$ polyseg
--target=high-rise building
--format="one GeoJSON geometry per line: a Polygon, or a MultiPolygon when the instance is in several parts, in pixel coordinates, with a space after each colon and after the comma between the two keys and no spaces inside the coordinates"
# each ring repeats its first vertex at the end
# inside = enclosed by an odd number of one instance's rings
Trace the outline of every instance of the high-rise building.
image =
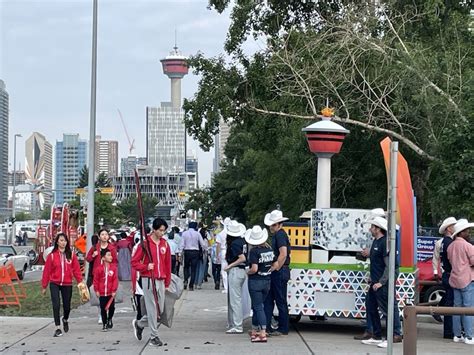
{"type": "Polygon", "coordinates": [[[188,72],[188,68],[185,55],[183,57],[176,46],[173,51],[165,58],[161,60],[164,74],[170,78],[171,84],[171,102],[163,102],[160,107],[147,107],[146,112],[147,146],[147,161],[148,165],[154,168],[158,168],[161,173],[178,173],[185,172],[186,156],[186,134],[184,122],[184,113],[181,107],[181,80],[188,72]]]}
{"type": "Polygon", "coordinates": [[[16,170],[14,175],[13,171],[8,172],[8,185],[13,187],[13,182],[15,179],[15,185],[22,185],[26,183],[26,172],[23,170],[16,170]],[[14,180],[14,176],[15,174],[15,178],[14,180]]]}
{"type": "Polygon", "coordinates": [[[8,206],[8,154],[9,142],[8,138],[9,126],[9,97],[4,81],[0,80],[0,212],[6,212],[5,210],[8,206]]]}
{"type": "Polygon", "coordinates": [[[148,165],[158,168],[162,173],[177,173],[185,171],[186,148],[186,134],[183,120],[184,115],[182,110],[173,108],[170,102],[163,102],[160,107],[147,107],[147,114],[146,118],[147,122],[147,159],[148,165]]]}
{"type": "Polygon", "coordinates": [[[197,188],[199,186],[198,173],[198,160],[196,156],[188,156],[186,159],[186,173],[190,173],[194,174],[195,178],[195,184],[197,188]]]}
{"type": "Polygon", "coordinates": [[[230,125],[221,119],[219,123],[219,133],[215,137],[215,150],[214,154],[215,154],[213,165],[214,169],[214,173],[218,173],[220,171],[222,163],[225,158],[225,147],[230,134],[230,125]]]}
{"type": "Polygon", "coordinates": [[[101,136],[97,136],[95,144],[96,153],[95,158],[95,170],[97,176],[101,173],[104,173],[110,178],[118,175],[118,142],[116,141],[101,140],[101,136]]]}
{"type": "Polygon", "coordinates": [[[132,176],[134,175],[134,171],[137,167],[141,166],[145,166],[147,165],[147,161],[146,157],[129,156],[125,158],[121,158],[121,161],[120,176],[132,176]]]}
{"type": "MultiPolygon", "coordinates": [[[[30,185],[32,189],[39,189],[52,190],[52,168],[53,152],[52,145],[46,140],[45,136],[35,131],[25,142],[25,173],[26,183],[30,185]]],[[[50,190],[45,193],[34,194],[38,199],[31,202],[33,203],[32,209],[34,210],[43,209],[45,205],[47,206],[51,205],[52,197],[50,190]]]]}
{"type": "Polygon", "coordinates": [[[63,141],[56,141],[55,164],[55,188],[57,188],[55,202],[58,204],[71,201],[75,198],[75,189],[79,186],[80,172],[84,166],[87,166],[87,141],[79,139],[79,134],[63,134],[63,141]]]}

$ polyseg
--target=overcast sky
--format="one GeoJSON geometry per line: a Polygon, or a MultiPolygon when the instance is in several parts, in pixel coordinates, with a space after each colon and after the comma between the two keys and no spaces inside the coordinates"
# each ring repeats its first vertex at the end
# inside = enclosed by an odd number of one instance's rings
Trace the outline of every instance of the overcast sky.
{"type": "MultiPolygon", "coordinates": [[[[56,140],[62,140],[62,133],[79,133],[81,138],[88,139],[89,131],[92,0],[0,0],[0,78],[5,81],[10,98],[10,168],[13,168],[13,134],[18,133],[24,136],[18,143],[17,161],[24,167],[24,141],[34,130],[44,134],[54,147],[56,140]]],[[[163,73],[159,60],[167,55],[174,45],[174,33],[176,28],[178,35],[178,46],[185,55],[194,54],[201,50],[206,56],[214,56],[223,52],[223,46],[230,21],[228,12],[219,16],[218,12],[207,10],[207,0],[99,0],[97,123],[97,134],[106,139],[119,141],[120,158],[128,155],[128,143],[117,113],[117,107],[122,111],[130,136],[136,140],[135,155],[146,156],[145,106],[158,106],[161,101],[170,101],[170,81],[163,73]]],[[[213,152],[205,153],[199,150],[196,142],[190,142],[187,151],[194,149],[198,153],[200,184],[209,182],[212,165],[213,152]]],[[[182,80],[182,97],[192,97],[196,90],[198,78],[191,73],[182,80]]]]}

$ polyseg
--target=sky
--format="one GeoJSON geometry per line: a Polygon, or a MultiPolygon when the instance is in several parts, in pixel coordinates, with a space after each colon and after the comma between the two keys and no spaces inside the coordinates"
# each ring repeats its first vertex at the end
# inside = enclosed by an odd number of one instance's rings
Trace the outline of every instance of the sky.
{"type": "MultiPolygon", "coordinates": [[[[9,169],[13,169],[13,135],[18,133],[24,136],[17,141],[17,166],[24,167],[24,141],[35,131],[42,133],[54,145],[57,140],[62,140],[62,133],[79,133],[81,139],[89,139],[90,86],[92,21],[92,0],[0,0],[0,79],[4,80],[10,97],[10,160],[9,169]]],[[[102,139],[119,141],[119,157],[128,156],[128,142],[116,109],[122,112],[129,134],[135,141],[135,155],[146,156],[145,106],[159,106],[161,101],[170,101],[170,81],[163,73],[159,60],[169,54],[174,45],[176,29],[178,46],[184,55],[191,55],[201,51],[207,56],[215,56],[223,53],[223,47],[230,21],[228,12],[221,14],[207,9],[207,0],[99,0],[97,112],[97,133],[102,139]]],[[[188,154],[193,150],[198,155],[200,184],[209,183],[212,169],[213,150],[206,153],[200,150],[197,143],[188,138],[188,154]]],[[[182,97],[191,98],[197,90],[198,78],[190,72],[182,81],[182,97]]]]}

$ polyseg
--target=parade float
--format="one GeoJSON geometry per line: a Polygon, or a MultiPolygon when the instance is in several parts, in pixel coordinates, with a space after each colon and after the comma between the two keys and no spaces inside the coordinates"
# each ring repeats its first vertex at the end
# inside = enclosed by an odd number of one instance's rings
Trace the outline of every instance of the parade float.
{"type": "MultiPolygon", "coordinates": [[[[370,210],[358,209],[338,209],[330,207],[331,181],[331,157],[340,152],[345,136],[350,132],[331,120],[332,111],[325,108],[324,119],[304,128],[310,150],[317,155],[318,160],[316,206],[311,211],[309,220],[298,222],[286,222],[284,228],[289,236],[291,247],[291,278],[288,284],[288,298],[289,312],[293,320],[299,320],[301,316],[320,317],[365,318],[365,296],[368,290],[369,262],[360,261],[355,257],[365,248],[370,246],[372,238],[367,224],[363,224],[371,214],[370,210]]],[[[398,152],[398,168],[397,211],[396,222],[400,227],[397,245],[400,271],[396,286],[396,296],[400,309],[409,304],[415,304],[417,299],[416,238],[415,202],[407,162],[398,152]]],[[[381,143],[387,174],[389,176],[390,139],[386,138],[381,143]]]]}

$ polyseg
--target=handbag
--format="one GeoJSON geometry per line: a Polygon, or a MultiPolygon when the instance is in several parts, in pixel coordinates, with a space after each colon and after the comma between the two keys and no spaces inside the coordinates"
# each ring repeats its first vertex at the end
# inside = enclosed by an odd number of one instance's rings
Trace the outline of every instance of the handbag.
{"type": "Polygon", "coordinates": [[[77,285],[79,292],[80,298],[82,303],[85,303],[89,301],[90,299],[90,294],[86,284],[82,281],[77,285]]]}

